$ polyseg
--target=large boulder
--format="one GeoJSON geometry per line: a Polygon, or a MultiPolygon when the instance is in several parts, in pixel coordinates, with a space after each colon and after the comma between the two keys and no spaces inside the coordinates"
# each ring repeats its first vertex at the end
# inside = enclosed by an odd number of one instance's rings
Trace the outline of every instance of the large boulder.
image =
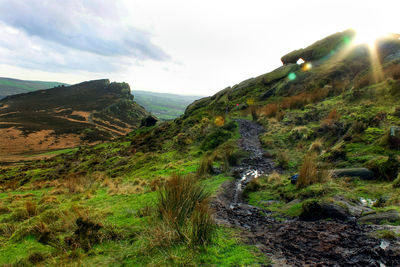
{"type": "Polygon", "coordinates": [[[369,213],[373,211],[372,209],[364,205],[359,201],[357,201],[351,200],[343,196],[339,195],[335,195],[333,198],[336,204],[341,205],[339,206],[345,207],[351,216],[359,218],[360,217],[364,214],[369,213]]]}
{"type": "Polygon", "coordinates": [[[346,208],[334,203],[326,202],[311,201],[305,202],[302,206],[302,212],[300,216],[300,220],[311,221],[330,218],[332,219],[347,220],[351,217],[350,216],[346,208]]]}
{"type": "Polygon", "coordinates": [[[364,223],[369,223],[378,224],[382,222],[392,222],[392,223],[400,221],[400,213],[395,210],[389,210],[389,211],[371,214],[366,215],[358,219],[360,220],[357,221],[364,223]]]}
{"type": "Polygon", "coordinates": [[[361,179],[366,180],[370,180],[374,179],[374,172],[373,172],[366,168],[346,168],[344,169],[336,169],[332,170],[332,175],[335,177],[358,177],[361,179]]]}

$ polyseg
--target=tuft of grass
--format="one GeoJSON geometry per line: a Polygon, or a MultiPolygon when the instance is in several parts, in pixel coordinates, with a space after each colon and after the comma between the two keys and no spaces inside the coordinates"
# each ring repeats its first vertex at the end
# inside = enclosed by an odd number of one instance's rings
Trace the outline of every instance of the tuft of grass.
{"type": "Polygon", "coordinates": [[[276,162],[277,166],[281,167],[285,169],[289,167],[289,158],[287,150],[279,150],[276,154],[276,162]]]}
{"type": "Polygon", "coordinates": [[[298,179],[296,184],[297,188],[303,188],[309,185],[316,183],[318,180],[317,171],[318,171],[316,163],[315,165],[316,154],[314,153],[308,153],[304,158],[303,163],[300,168],[299,175],[298,179]]]}
{"type": "Polygon", "coordinates": [[[275,170],[274,172],[268,175],[267,177],[267,181],[268,183],[272,183],[276,184],[277,183],[281,183],[283,180],[282,176],[278,173],[275,170]]]}
{"type": "Polygon", "coordinates": [[[214,157],[210,154],[205,154],[202,159],[201,158],[200,164],[196,172],[196,174],[200,177],[208,176],[209,175],[213,173],[213,165],[214,157]]]}
{"type": "Polygon", "coordinates": [[[185,220],[191,216],[197,204],[203,202],[209,197],[209,193],[205,190],[204,186],[200,185],[196,179],[192,176],[180,176],[175,174],[168,180],[158,194],[159,201],[157,209],[163,221],[179,228],[184,224],[185,220]]]}
{"type": "Polygon", "coordinates": [[[212,212],[207,201],[200,202],[202,203],[197,203],[192,215],[191,220],[191,241],[192,245],[205,245],[211,241],[212,235],[215,229],[216,229],[216,225],[214,220],[212,216],[212,212]]]}
{"type": "Polygon", "coordinates": [[[323,148],[323,140],[319,138],[315,140],[311,143],[311,144],[309,148],[309,152],[312,152],[321,153],[323,148]]]}
{"type": "Polygon", "coordinates": [[[38,213],[37,209],[37,205],[36,202],[28,201],[26,201],[25,204],[25,209],[28,216],[29,217],[33,217],[37,215],[38,213]]]}

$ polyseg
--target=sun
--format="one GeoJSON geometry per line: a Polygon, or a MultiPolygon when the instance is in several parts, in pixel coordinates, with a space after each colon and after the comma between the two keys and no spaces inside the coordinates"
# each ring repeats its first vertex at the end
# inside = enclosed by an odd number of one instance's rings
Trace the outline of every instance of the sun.
{"type": "Polygon", "coordinates": [[[369,28],[363,28],[355,29],[356,34],[353,43],[356,45],[362,44],[366,44],[371,47],[375,45],[376,40],[388,34],[384,32],[377,28],[373,28],[371,27],[369,28]]]}

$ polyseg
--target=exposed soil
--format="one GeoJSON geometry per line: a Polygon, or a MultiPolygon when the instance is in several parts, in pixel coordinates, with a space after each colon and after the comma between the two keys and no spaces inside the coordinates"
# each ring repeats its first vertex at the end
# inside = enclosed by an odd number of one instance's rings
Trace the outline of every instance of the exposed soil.
{"type": "Polygon", "coordinates": [[[52,130],[42,130],[25,135],[22,131],[14,127],[10,128],[0,129],[0,161],[12,161],[22,155],[22,159],[27,155],[37,153],[41,151],[44,151],[75,147],[83,143],[82,142],[78,134],[64,134],[56,136],[52,130]]]}
{"type": "Polygon", "coordinates": [[[264,130],[260,126],[247,120],[238,119],[239,131],[242,137],[239,142],[239,146],[250,153],[249,157],[243,161],[239,167],[233,168],[238,178],[237,182],[224,183],[222,192],[218,195],[213,203],[217,216],[217,222],[241,228],[249,243],[255,245],[264,253],[274,261],[275,266],[380,266],[400,266],[400,245],[394,241],[385,241],[373,238],[368,233],[374,229],[370,226],[359,225],[355,222],[347,221],[301,221],[297,219],[277,222],[270,214],[256,207],[245,204],[242,195],[242,190],[246,184],[258,175],[271,173],[274,169],[274,165],[271,159],[264,157],[264,152],[257,136],[264,130]]]}

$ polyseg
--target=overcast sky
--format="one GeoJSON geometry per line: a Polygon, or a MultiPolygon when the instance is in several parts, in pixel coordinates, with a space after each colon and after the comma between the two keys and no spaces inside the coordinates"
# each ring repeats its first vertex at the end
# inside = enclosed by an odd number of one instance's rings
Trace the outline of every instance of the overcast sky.
{"type": "Polygon", "coordinates": [[[209,95],[243,80],[271,71],[281,65],[280,57],[291,51],[308,45],[330,34],[350,28],[358,30],[364,34],[375,35],[386,32],[400,32],[400,0],[359,1],[343,0],[281,0],[277,1],[265,0],[192,0],[145,0],[141,1],[127,0],[0,0],[0,77],[66,82],[71,84],[93,79],[108,78],[113,81],[128,82],[133,89],[196,95],[209,95]]]}

